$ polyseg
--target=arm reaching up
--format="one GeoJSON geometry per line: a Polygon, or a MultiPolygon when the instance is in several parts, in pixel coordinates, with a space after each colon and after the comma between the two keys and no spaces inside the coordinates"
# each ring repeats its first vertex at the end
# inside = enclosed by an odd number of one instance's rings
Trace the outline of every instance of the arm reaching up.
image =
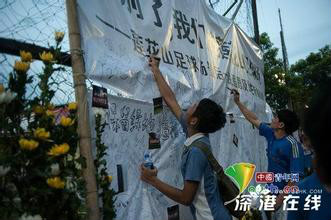
{"type": "Polygon", "coordinates": [[[256,126],[258,129],[261,123],[261,122],[253,112],[247,109],[247,107],[240,102],[240,94],[237,90],[233,89],[231,90],[231,94],[233,94],[234,98],[234,102],[235,102],[246,119],[250,122],[255,126],[256,126]]]}
{"type": "Polygon", "coordinates": [[[180,117],[182,112],[174,94],[162,75],[159,68],[159,60],[155,58],[155,57],[151,55],[149,59],[149,65],[153,74],[161,95],[177,119],[179,120],[180,117]]]}

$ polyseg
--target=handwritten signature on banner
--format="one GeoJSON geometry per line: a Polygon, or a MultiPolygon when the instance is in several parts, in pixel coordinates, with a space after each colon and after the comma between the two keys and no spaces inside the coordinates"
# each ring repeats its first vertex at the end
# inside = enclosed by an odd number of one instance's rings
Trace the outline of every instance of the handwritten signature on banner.
{"type": "Polygon", "coordinates": [[[150,112],[145,111],[138,107],[132,107],[126,104],[122,105],[118,103],[113,102],[109,104],[109,110],[107,114],[107,120],[109,123],[109,129],[114,132],[126,132],[130,133],[135,132],[144,132],[148,133],[152,132],[156,132],[161,134],[160,136],[162,140],[166,140],[170,138],[177,138],[179,135],[178,123],[173,116],[170,116],[170,114],[165,113],[165,111],[158,115],[154,115],[150,112]]]}

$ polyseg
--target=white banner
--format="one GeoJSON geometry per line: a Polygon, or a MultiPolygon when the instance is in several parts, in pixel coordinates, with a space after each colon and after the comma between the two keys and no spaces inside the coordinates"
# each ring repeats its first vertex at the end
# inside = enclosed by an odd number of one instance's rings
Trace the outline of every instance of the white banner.
{"type": "Polygon", "coordinates": [[[260,115],[264,116],[265,104],[262,54],[258,47],[235,25],[230,20],[220,16],[207,6],[204,0],[116,0],[99,0],[98,2],[86,0],[78,0],[79,15],[86,69],[89,78],[98,82],[118,94],[135,99],[150,102],[160,94],[155,84],[148,65],[146,54],[156,54],[162,59],[160,69],[173,89],[181,105],[185,108],[204,97],[211,97],[220,104],[228,111],[238,113],[238,109],[234,107],[227,88],[236,88],[240,90],[243,102],[260,115]]]}
{"type": "MultiPolygon", "coordinates": [[[[183,180],[180,169],[182,148],[185,139],[184,134],[178,122],[167,107],[160,113],[156,115],[153,114],[153,105],[149,103],[108,95],[109,110],[105,110],[104,119],[107,123],[103,137],[104,143],[108,146],[107,167],[109,173],[114,176],[112,186],[116,192],[120,189],[118,181],[120,177],[117,166],[122,166],[123,186],[124,192],[118,194],[116,201],[115,207],[117,211],[117,219],[122,220],[164,220],[168,219],[167,208],[176,204],[154,188],[144,183],[140,179],[140,164],[143,163],[143,155],[149,144],[149,133],[153,132],[159,135],[161,145],[160,149],[151,150],[154,164],[158,169],[158,177],[163,181],[175,187],[183,189],[183,180]]],[[[256,165],[256,171],[265,171],[267,167],[265,146],[266,144],[264,139],[258,135],[258,129],[252,127],[252,125],[240,117],[233,117],[232,124],[228,115],[226,125],[222,130],[210,135],[210,139],[213,153],[223,167],[225,168],[235,163],[242,162],[252,163],[256,165]],[[237,141],[235,145],[235,138],[237,141]]],[[[188,207],[180,206],[179,214],[181,220],[188,220],[193,219],[188,207]]],[[[95,118],[92,114],[90,118],[95,118]]],[[[253,179],[251,184],[255,184],[253,179]]]]}
{"type": "MultiPolygon", "coordinates": [[[[263,120],[266,121],[262,53],[250,38],[236,25],[229,20],[220,16],[207,6],[204,0],[101,0],[97,1],[78,0],[79,17],[86,71],[89,78],[105,87],[118,96],[125,96],[126,98],[109,96],[106,120],[108,124],[103,139],[109,148],[107,160],[109,172],[115,176],[112,186],[117,191],[118,164],[122,167],[124,179],[124,192],[118,194],[116,202],[117,219],[126,220],[140,220],[167,219],[167,208],[175,204],[156,190],[143,184],[140,180],[139,166],[143,158],[143,153],[148,147],[148,132],[160,133],[161,148],[153,150],[153,159],[159,171],[159,179],[181,189],[183,182],[180,170],[180,156],[185,138],[179,125],[172,114],[166,109],[159,115],[153,115],[152,99],[161,96],[148,65],[146,55],[155,54],[161,58],[160,69],[176,96],[183,109],[206,96],[221,104],[225,111],[234,115],[234,124],[228,117],[226,127],[210,136],[213,152],[220,164],[226,167],[236,162],[246,162],[256,164],[256,171],[266,171],[265,141],[258,134],[258,130],[245,120],[234,103],[229,89],[236,88],[241,92],[241,100],[263,120]]],[[[192,218],[187,209],[180,206],[180,219],[188,220],[192,218]]]]}

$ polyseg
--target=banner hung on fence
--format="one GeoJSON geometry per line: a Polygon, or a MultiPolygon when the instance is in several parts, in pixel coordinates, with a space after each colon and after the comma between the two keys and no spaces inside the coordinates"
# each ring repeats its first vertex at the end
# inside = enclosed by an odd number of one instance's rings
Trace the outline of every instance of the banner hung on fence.
{"type": "Polygon", "coordinates": [[[236,88],[240,91],[242,100],[251,109],[261,116],[265,113],[265,105],[263,71],[262,53],[249,37],[236,25],[230,20],[217,14],[208,6],[204,0],[153,0],[122,0],[110,1],[102,0],[95,2],[84,0],[79,0],[78,4],[80,25],[86,70],[88,77],[116,93],[129,98],[151,102],[159,93],[148,65],[148,55],[153,54],[161,58],[160,68],[174,92],[181,105],[185,108],[204,97],[211,97],[220,104],[228,111],[239,113],[237,108],[235,108],[228,89],[236,88]]]}
{"type": "MultiPolygon", "coordinates": [[[[168,198],[156,189],[140,180],[140,166],[144,160],[144,152],[149,148],[154,165],[158,170],[158,178],[172,186],[183,189],[183,180],[181,172],[181,158],[185,136],[181,127],[175,117],[166,106],[159,114],[154,114],[154,108],[153,104],[116,96],[108,95],[109,109],[99,109],[98,112],[102,112],[103,116],[103,121],[107,123],[105,130],[102,136],[103,141],[108,148],[107,154],[105,158],[107,162],[107,171],[114,177],[111,185],[114,190],[118,192],[115,204],[117,215],[116,219],[123,220],[168,220],[172,214],[166,211],[178,204],[168,198]],[[157,137],[159,145],[158,148],[150,147],[151,138],[151,134],[155,134],[152,138],[157,137]]],[[[234,164],[245,162],[254,164],[257,171],[265,171],[267,167],[267,161],[264,147],[266,144],[264,139],[257,134],[260,132],[244,119],[240,117],[232,116],[228,115],[226,124],[224,128],[210,135],[210,140],[213,153],[222,166],[225,168],[234,164]]],[[[184,220],[194,220],[188,207],[179,204],[179,219],[184,220]]],[[[90,104],[92,101],[92,93],[89,94],[90,104]]],[[[255,184],[253,179],[250,184],[255,184]]]]}

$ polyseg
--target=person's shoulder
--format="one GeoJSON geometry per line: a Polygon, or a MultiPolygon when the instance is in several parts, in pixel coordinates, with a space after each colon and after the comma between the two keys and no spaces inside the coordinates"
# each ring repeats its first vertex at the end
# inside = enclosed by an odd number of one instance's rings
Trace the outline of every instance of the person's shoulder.
{"type": "Polygon", "coordinates": [[[295,147],[299,147],[300,146],[301,148],[300,142],[299,142],[291,135],[286,136],[284,139],[283,137],[284,143],[285,143],[289,146],[295,147]]]}
{"type": "Polygon", "coordinates": [[[273,139],[275,138],[274,134],[274,130],[266,123],[265,122],[261,122],[258,128],[259,132],[260,135],[265,136],[268,140],[273,139]]]}
{"type": "Polygon", "coordinates": [[[300,142],[299,142],[291,135],[286,136],[283,140],[284,140],[284,144],[286,144],[292,152],[295,157],[297,156],[298,157],[302,155],[303,154],[303,150],[301,145],[300,142]]]}
{"type": "Polygon", "coordinates": [[[210,146],[210,140],[208,135],[206,135],[201,138],[196,141],[198,142],[202,142],[209,146],[210,146]]]}
{"type": "MultiPolygon", "coordinates": [[[[190,154],[193,156],[196,156],[202,159],[207,159],[206,155],[205,154],[202,149],[200,149],[194,142],[191,146],[190,150],[190,154]]],[[[210,147],[210,145],[209,141],[205,140],[198,140],[206,144],[206,145],[211,151],[210,147]]]]}
{"type": "Polygon", "coordinates": [[[316,173],[312,173],[311,175],[305,178],[301,181],[300,181],[298,185],[299,189],[308,189],[314,187],[318,187],[316,186],[320,185],[320,182],[316,173]]]}
{"type": "Polygon", "coordinates": [[[285,138],[286,141],[290,144],[298,144],[299,142],[291,135],[287,135],[285,138]]]}
{"type": "Polygon", "coordinates": [[[261,122],[258,128],[259,129],[273,129],[265,122],[261,122]]]}
{"type": "Polygon", "coordinates": [[[284,148],[290,157],[291,154],[293,158],[301,158],[303,155],[303,150],[299,148],[303,148],[300,145],[300,144],[293,136],[289,135],[284,138],[282,138],[282,142],[283,150],[284,148]]]}
{"type": "Polygon", "coordinates": [[[203,151],[198,147],[196,145],[192,144],[190,151],[191,154],[198,155],[204,155],[203,151]]]}

